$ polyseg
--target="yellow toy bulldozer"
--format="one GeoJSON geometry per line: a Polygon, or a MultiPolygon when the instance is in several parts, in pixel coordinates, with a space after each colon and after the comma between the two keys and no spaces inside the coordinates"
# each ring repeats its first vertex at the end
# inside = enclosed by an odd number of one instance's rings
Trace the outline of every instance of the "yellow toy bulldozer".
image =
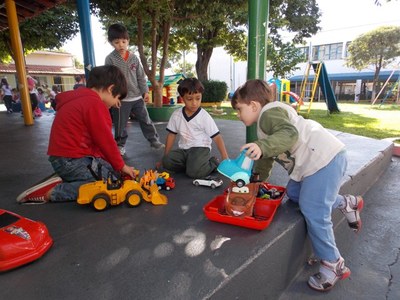
{"type": "MultiPolygon", "coordinates": [[[[89,204],[97,211],[103,211],[110,206],[118,205],[125,201],[129,207],[135,207],[141,204],[142,199],[155,205],[164,205],[168,203],[167,197],[159,192],[158,186],[152,178],[154,176],[154,172],[147,171],[144,176],[140,179],[140,183],[135,180],[129,179],[123,179],[122,176],[109,172],[107,178],[99,178],[101,174],[100,169],[97,176],[92,172],[97,181],[85,184],[80,187],[77,202],[79,204],[89,204]]],[[[139,176],[139,170],[136,175],[139,176]]]]}

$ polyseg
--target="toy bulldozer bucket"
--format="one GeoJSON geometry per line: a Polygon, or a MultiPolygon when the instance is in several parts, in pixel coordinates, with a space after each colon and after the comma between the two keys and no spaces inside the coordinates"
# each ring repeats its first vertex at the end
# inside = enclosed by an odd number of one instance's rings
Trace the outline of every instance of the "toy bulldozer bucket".
{"type": "Polygon", "coordinates": [[[151,201],[153,205],[166,205],[168,202],[168,200],[166,196],[161,194],[159,191],[158,185],[156,184],[152,184],[150,187],[150,195],[151,201]]]}

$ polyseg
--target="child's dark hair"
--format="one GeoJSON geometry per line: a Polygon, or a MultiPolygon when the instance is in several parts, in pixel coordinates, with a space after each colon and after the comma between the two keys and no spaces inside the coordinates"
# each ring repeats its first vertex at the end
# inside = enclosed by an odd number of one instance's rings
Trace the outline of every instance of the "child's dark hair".
{"type": "Polygon", "coordinates": [[[9,86],[8,82],[6,78],[2,78],[1,81],[1,85],[5,85],[8,89],[9,87],[9,86]]]}
{"type": "Polygon", "coordinates": [[[186,94],[203,93],[204,91],[204,87],[202,83],[196,78],[187,78],[180,81],[177,89],[180,96],[182,97],[186,94]]]}
{"type": "Polygon", "coordinates": [[[125,98],[127,94],[127,85],[125,77],[118,67],[110,65],[101,66],[95,67],[90,71],[88,80],[87,81],[87,88],[93,88],[101,90],[106,89],[110,86],[114,85],[112,89],[112,94],[115,98],[115,96],[120,95],[119,99],[125,98]]]}
{"type": "Polygon", "coordinates": [[[129,35],[127,29],[124,25],[118,23],[110,25],[110,26],[107,33],[108,35],[108,40],[110,43],[114,40],[119,39],[124,39],[129,40],[129,35]]]}
{"type": "Polygon", "coordinates": [[[256,79],[252,80],[249,80],[237,89],[233,95],[231,101],[231,106],[235,109],[238,102],[243,103],[248,105],[252,101],[257,101],[263,106],[270,102],[274,101],[274,98],[272,90],[268,83],[262,80],[256,79]]]}

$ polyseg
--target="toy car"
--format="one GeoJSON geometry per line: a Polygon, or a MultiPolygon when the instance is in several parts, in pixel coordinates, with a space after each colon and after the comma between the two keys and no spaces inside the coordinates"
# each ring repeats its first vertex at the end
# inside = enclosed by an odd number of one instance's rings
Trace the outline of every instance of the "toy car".
{"type": "Polygon", "coordinates": [[[255,202],[256,202],[256,198],[260,183],[250,183],[245,186],[241,187],[236,186],[232,181],[226,198],[225,207],[226,213],[231,216],[238,217],[252,216],[255,202]]]}
{"type": "Polygon", "coordinates": [[[0,271],[6,271],[31,262],[43,256],[50,248],[53,244],[53,240],[50,236],[46,226],[42,222],[34,221],[11,212],[0,209],[0,271]]]}
{"type": "Polygon", "coordinates": [[[254,162],[253,160],[246,156],[246,150],[243,150],[240,154],[236,159],[226,159],[221,162],[217,168],[218,172],[234,181],[239,188],[249,183],[252,175],[252,170],[254,162]]]}
{"type": "Polygon", "coordinates": [[[135,207],[139,205],[142,199],[155,205],[160,205],[167,204],[167,197],[159,193],[158,187],[155,183],[155,173],[151,171],[147,171],[140,180],[140,183],[134,180],[119,178],[110,172],[107,178],[84,184],[79,188],[79,192],[77,200],[77,204],[90,204],[96,211],[102,211],[106,209],[110,206],[114,206],[126,201],[127,205],[131,207],[135,207]]]}
{"type": "Polygon", "coordinates": [[[168,191],[175,188],[175,180],[171,177],[170,177],[169,173],[165,172],[160,173],[162,174],[158,174],[158,176],[156,180],[156,184],[158,185],[159,189],[163,189],[168,191]]]}
{"type": "Polygon", "coordinates": [[[197,179],[193,180],[193,184],[196,186],[202,185],[211,187],[213,189],[222,185],[223,183],[222,179],[212,176],[208,176],[202,179],[197,179]]]}

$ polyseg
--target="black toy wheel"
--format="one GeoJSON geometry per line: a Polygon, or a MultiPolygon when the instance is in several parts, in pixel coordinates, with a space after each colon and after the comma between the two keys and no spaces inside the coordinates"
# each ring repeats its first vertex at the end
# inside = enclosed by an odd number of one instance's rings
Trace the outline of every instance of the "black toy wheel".
{"type": "Polygon", "coordinates": [[[94,196],[91,202],[91,206],[97,211],[103,211],[107,209],[109,207],[110,203],[110,199],[108,195],[106,194],[98,194],[94,196]]]}

